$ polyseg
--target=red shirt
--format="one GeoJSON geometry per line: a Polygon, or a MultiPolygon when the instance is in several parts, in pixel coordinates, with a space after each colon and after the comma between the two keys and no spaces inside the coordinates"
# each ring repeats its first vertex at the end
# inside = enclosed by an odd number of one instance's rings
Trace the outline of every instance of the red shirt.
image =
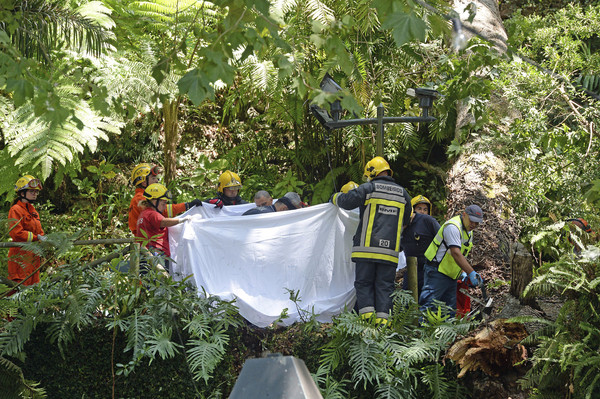
{"type": "Polygon", "coordinates": [[[152,208],[146,208],[141,212],[137,221],[137,226],[136,237],[142,238],[144,242],[148,242],[146,246],[147,248],[152,247],[156,248],[164,252],[166,256],[170,256],[169,238],[168,233],[168,228],[164,227],[160,227],[160,223],[165,217],[154,209],[152,208]]]}
{"type": "MultiPolygon", "coordinates": [[[[31,204],[19,200],[10,209],[8,215],[8,224],[11,238],[15,242],[27,242],[38,241],[37,234],[44,234],[39,217],[39,214],[31,204]]],[[[14,281],[20,281],[24,279],[40,266],[40,258],[30,251],[26,251],[18,247],[11,247],[9,251],[8,270],[10,279],[14,281]]],[[[31,285],[39,282],[39,270],[23,284],[26,285],[31,285]]]]}
{"type": "MultiPolygon", "coordinates": [[[[136,232],[137,228],[137,223],[141,210],[138,204],[145,199],[143,195],[144,191],[144,188],[136,188],[134,196],[131,201],[130,204],[128,220],[128,225],[133,234],[137,236],[136,232]]],[[[167,204],[167,207],[163,213],[164,216],[171,218],[178,214],[182,213],[186,211],[186,207],[185,203],[179,203],[177,204],[167,204]]]]}

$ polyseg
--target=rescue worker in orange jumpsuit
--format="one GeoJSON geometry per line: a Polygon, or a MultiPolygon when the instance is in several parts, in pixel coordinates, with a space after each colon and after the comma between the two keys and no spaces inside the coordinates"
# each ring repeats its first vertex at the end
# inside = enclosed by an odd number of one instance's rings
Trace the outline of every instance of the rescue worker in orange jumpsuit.
{"type": "MultiPolygon", "coordinates": [[[[132,185],[136,187],[134,196],[131,201],[129,211],[128,226],[135,237],[137,230],[137,223],[141,210],[139,206],[140,202],[144,200],[144,191],[149,185],[158,183],[158,175],[162,173],[162,168],[156,165],[152,165],[148,163],[143,163],[136,166],[132,171],[131,180],[132,185]]],[[[202,201],[195,198],[192,202],[173,204],[168,204],[162,213],[164,217],[171,218],[195,206],[202,206],[202,201]]]]}
{"type": "Polygon", "coordinates": [[[217,207],[221,208],[225,205],[226,206],[232,205],[247,204],[248,202],[244,200],[238,195],[242,187],[242,182],[238,174],[229,170],[227,170],[221,174],[219,178],[218,192],[217,197],[207,200],[207,202],[213,204],[217,207]]]}
{"type": "MultiPolygon", "coordinates": [[[[44,241],[46,238],[42,229],[39,215],[32,204],[35,203],[42,188],[41,181],[30,175],[26,175],[17,180],[15,185],[15,189],[17,196],[10,209],[8,215],[9,234],[14,242],[23,242],[44,241]]],[[[13,247],[9,249],[8,260],[8,278],[13,281],[20,283],[36,270],[40,267],[41,261],[39,257],[33,253],[22,249],[18,247],[13,247]]],[[[40,279],[39,274],[39,269],[29,278],[22,285],[31,285],[39,283],[40,279]]]]}

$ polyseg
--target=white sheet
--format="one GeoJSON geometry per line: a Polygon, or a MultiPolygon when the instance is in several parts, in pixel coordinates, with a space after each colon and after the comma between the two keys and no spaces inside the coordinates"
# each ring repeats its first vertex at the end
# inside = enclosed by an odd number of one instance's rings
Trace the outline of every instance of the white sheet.
{"type": "Polygon", "coordinates": [[[254,204],[228,206],[220,210],[206,203],[201,207],[195,207],[184,215],[192,215],[192,220],[169,229],[171,254],[176,264],[171,268],[174,279],[181,279],[191,274],[196,285],[210,294],[217,295],[225,300],[235,299],[241,315],[253,324],[262,327],[268,326],[279,318],[283,310],[287,309],[288,317],[281,321],[283,325],[290,325],[306,317],[304,311],[315,312],[318,321],[326,322],[346,308],[351,309],[354,303],[354,264],[351,260],[352,237],[358,224],[358,213],[354,211],[344,211],[329,203],[296,210],[255,215],[239,216],[248,209],[253,208],[254,204]],[[299,291],[299,311],[287,290],[299,291]]]}

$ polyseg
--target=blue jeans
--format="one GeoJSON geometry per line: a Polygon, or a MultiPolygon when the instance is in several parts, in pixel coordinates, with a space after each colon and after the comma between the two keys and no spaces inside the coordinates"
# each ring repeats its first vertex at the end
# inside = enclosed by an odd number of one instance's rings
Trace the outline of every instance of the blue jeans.
{"type": "MultiPolygon", "coordinates": [[[[433,301],[436,300],[444,303],[455,310],[456,308],[456,298],[457,284],[456,280],[449,277],[439,272],[437,267],[426,264],[424,267],[424,283],[419,300],[420,310],[424,311],[435,306],[433,301]]],[[[451,317],[454,316],[455,312],[451,312],[451,317]]]]}

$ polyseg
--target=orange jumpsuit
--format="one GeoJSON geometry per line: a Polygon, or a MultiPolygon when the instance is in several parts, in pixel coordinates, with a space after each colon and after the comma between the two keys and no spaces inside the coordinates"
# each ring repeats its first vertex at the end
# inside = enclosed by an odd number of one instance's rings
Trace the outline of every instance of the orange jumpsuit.
{"type": "MultiPolygon", "coordinates": [[[[23,202],[19,199],[10,209],[8,214],[10,235],[14,242],[30,242],[38,240],[38,234],[44,235],[38,213],[30,203],[23,202]]],[[[41,262],[40,258],[32,252],[24,250],[18,247],[11,247],[9,251],[8,270],[8,279],[19,282],[24,279],[40,266],[41,262]]],[[[23,283],[23,285],[32,285],[40,282],[39,269],[33,276],[23,283]]]]}
{"type": "MultiPolygon", "coordinates": [[[[136,188],[134,196],[131,201],[129,211],[128,224],[131,231],[135,237],[137,230],[137,223],[139,215],[142,212],[138,204],[145,199],[143,195],[144,191],[144,188],[136,188]]],[[[170,218],[174,217],[174,216],[186,211],[186,203],[180,203],[178,204],[168,204],[166,209],[163,213],[163,216],[170,218]]]]}

